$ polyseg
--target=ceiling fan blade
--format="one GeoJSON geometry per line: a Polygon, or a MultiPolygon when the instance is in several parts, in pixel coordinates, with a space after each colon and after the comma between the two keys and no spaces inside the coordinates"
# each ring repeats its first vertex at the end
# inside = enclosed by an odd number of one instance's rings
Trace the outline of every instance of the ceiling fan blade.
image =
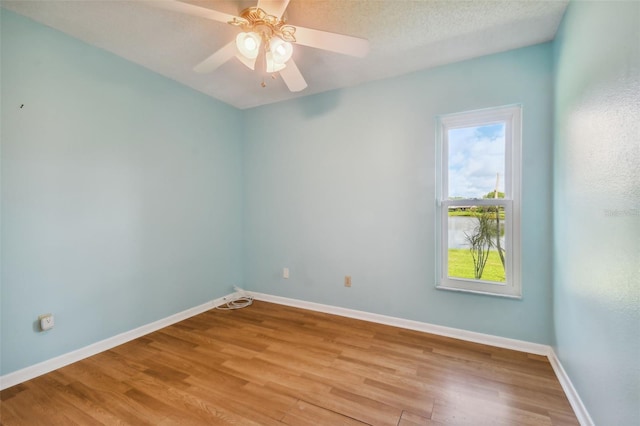
{"type": "Polygon", "coordinates": [[[289,0],[258,0],[257,7],[263,10],[268,14],[281,18],[285,11],[289,3],[289,0]]]}
{"type": "Polygon", "coordinates": [[[235,54],[236,58],[251,70],[255,70],[255,66],[256,60],[257,58],[250,59],[245,57],[241,54],[239,52],[235,54]]]}
{"type": "Polygon", "coordinates": [[[360,38],[301,27],[296,27],[295,35],[296,43],[307,46],[335,52],[356,57],[363,57],[367,55],[370,49],[368,40],[360,38]]]}
{"type": "Polygon", "coordinates": [[[305,80],[292,58],[287,63],[285,68],[279,71],[280,75],[287,86],[291,92],[298,92],[303,90],[308,86],[305,80]]]}
{"type": "Polygon", "coordinates": [[[227,23],[236,17],[233,15],[198,6],[173,0],[161,0],[159,1],[146,2],[151,6],[163,9],[209,19],[220,22],[227,23]]]}
{"type": "Polygon", "coordinates": [[[235,39],[224,46],[195,67],[194,70],[199,73],[207,73],[213,71],[237,54],[235,39]]]}

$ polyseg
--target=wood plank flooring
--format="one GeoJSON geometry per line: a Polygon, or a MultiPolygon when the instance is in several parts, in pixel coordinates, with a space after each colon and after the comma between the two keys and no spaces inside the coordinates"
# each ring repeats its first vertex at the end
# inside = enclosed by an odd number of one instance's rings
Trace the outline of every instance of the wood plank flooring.
{"type": "Polygon", "coordinates": [[[1,425],[90,425],[94,424],[169,425],[401,425],[578,425],[577,421],[547,359],[543,357],[372,323],[263,302],[255,302],[251,307],[233,311],[212,310],[45,375],[4,390],[1,395],[0,420],[1,425]]]}

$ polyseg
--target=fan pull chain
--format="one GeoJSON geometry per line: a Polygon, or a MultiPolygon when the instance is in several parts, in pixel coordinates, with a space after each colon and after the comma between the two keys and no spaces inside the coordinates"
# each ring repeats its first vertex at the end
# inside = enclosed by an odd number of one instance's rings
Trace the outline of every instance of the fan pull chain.
{"type": "MultiPolygon", "coordinates": [[[[267,55],[266,57],[268,46],[268,40],[266,34],[263,33],[262,36],[264,47],[264,54],[262,55],[264,70],[265,74],[267,70],[267,55]]],[[[264,77],[264,73],[262,77],[261,87],[264,88],[267,86],[264,77]]]]}
{"type": "MultiPolygon", "coordinates": [[[[265,43],[265,48],[264,55],[260,55],[262,56],[261,60],[264,64],[264,70],[266,74],[267,72],[267,59],[266,55],[267,51],[267,46],[265,43]]],[[[266,88],[267,84],[265,80],[264,73],[263,74],[262,79],[260,85],[262,88],[266,88]]],[[[270,73],[271,79],[274,80],[277,78],[275,71],[274,73],[270,73]]]]}

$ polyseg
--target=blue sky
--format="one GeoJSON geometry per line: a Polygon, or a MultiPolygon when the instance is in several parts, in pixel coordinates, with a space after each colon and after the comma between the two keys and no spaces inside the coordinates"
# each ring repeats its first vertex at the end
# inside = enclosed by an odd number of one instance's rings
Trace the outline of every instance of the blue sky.
{"type": "Polygon", "coordinates": [[[499,191],[504,192],[505,158],[505,127],[503,123],[473,127],[468,127],[449,130],[448,135],[448,143],[449,197],[480,198],[489,192],[494,190],[496,183],[496,174],[500,173],[499,191]]]}

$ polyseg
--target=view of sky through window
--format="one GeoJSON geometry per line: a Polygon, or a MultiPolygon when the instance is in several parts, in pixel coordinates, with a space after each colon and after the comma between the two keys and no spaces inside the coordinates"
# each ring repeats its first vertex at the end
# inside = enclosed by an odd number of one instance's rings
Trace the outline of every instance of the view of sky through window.
{"type": "Polygon", "coordinates": [[[505,123],[500,123],[486,125],[452,129],[448,131],[448,192],[449,199],[460,198],[480,198],[495,190],[497,173],[500,177],[498,191],[504,193],[505,161],[505,123]]]}

